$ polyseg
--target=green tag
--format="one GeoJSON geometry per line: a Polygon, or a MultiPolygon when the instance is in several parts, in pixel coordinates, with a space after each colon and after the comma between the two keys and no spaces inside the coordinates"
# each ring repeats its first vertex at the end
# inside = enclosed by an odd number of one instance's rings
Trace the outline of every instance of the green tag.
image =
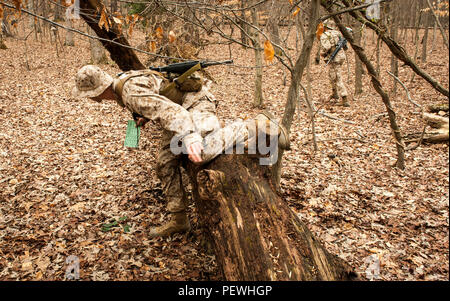
{"type": "Polygon", "coordinates": [[[125,140],[124,145],[126,147],[137,148],[138,146],[140,135],[140,127],[136,127],[136,124],[134,120],[128,120],[128,121],[125,140]]]}

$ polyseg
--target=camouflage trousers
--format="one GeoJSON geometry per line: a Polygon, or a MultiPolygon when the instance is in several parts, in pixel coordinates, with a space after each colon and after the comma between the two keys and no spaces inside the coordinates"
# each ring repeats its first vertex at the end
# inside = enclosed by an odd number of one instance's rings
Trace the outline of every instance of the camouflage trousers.
{"type": "MultiPolygon", "coordinates": [[[[202,156],[202,160],[205,164],[210,161],[220,154],[231,148],[237,144],[243,145],[253,135],[254,131],[251,126],[248,126],[248,122],[241,120],[236,121],[226,127],[220,128],[220,124],[215,114],[215,104],[205,99],[199,101],[196,105],[188,110],[192,115],[197,129],[204,138],[202,156]]],[[[167,210],[172,213],[183,211],[187,208],[187,202],[186,193],[182,182],[181,165],[181,154],[174,154],[170,146],[173,136],[172,132],[164,131],[160,150],[157,162],[157,175],[161,182],[167,203],[167,210]]]]}
{"type": "Polygon", "coordinates": [[[348,93],[342,78],[342,71],[341,73],[342,64],[330,63],[329,66],[329,79],[332,86],[333,92],[333,94],[337,94],[338,97],[343,97],[348,95],[348,93]]]}

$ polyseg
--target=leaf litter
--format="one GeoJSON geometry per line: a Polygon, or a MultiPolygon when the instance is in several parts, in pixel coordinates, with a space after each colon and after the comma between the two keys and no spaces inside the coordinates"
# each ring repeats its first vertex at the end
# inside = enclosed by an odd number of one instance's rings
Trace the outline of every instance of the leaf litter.
{"type": "MultiPolygon", "coordinates": [[[[89,62],[89,43],[85,38],[76,36],[76,47],[65,47],[58,58],[54,45],[29,39],[27,58],[31,70],[26,67],[22,40],[6,39],[8,49],[0,51],[0,280],[64,280],[67,256],[74,255],[80,259],[80,279],[85,280],[222,280],[212,253],[206,249],[192,202],[189,211],[194,230],[187,234],[178,234],[166,239],[148,239],[149,228],[164,222],[166,215],[161,186],[156,176],[155,167],[161,131],[157,125],[148,124],[142,132],[139,149],[127,149],[122,146],[129,114],[112,103],[101,104],[73,99],[70,94],[76,70],[89,62]]],[[[448,144],[425,145],[406,153],[406,169],[402,171],[392,167],[395,162],[395,147],[383,104],[371,86],[367,75],[363,77],[364,93],[351,101],[351,108],[342,108],[326,102],[330,88],[324,66],[311,63],[311,77],[324,76],[311,83],[313,101],[329,114],[356,123],[350,124],[315,115],[320,150],[314,154],[310,141],[311,131],[305,106],[301,103],[291,129],[292,150],[285,153],[281,185],[284,199],[330,252],[346,260],[364,276],[368,257],[376,253],[380,261],[380,280],[448,280],[448,221],[449,185],[448,144]],[[367,143],[339,138],[361,136],[367,143]]],[[[218,115],[227,124],[235,119],[255,116],[260,110],[252,107],[254,70],[248,68],[220,67],[209,70],[217,83],[212,90],[219,100],[218,115]]],[[[289,83],[282,85],[284,74],[279,63],[265,68],[263,88],[266,108],[280,118],[283,112],[289,83]]],[[[401,89],[391,98],[403,133],[420,132],[423,125],[401,89]]],[[[416,102],[423,105],[447,101],[416,75],[414,82],[407,82],[412,73],[405,65],[399,69],[399,77],[405,82],[416,102]]],[[[448,56],[439,42],[423,68],[441,82],[448,82],[448,56]]],[[[231,45],[235,65],[253,65],[253,52],[231,45]]],[[[215,46],[210,46],[201,52],[201,56],[212,60],[229,58],[215,46]]],[[[112,75],[120,71],[113,62],[102,66],[112,75]]],[[[394,83],[388,75],[382,77],[382,84],[389,90],[394,83]]],[[[376,42],[368,35],[368,53],[372,53],[376,42]]],[[[382,48],[382,63],[391,60],[387,50],[382,48]]],[[[348,51],[350,67],[354,66],[354,52],[348,51]]],[[[409,53],[415,48],[409,40],[405,46],[409,53]]],[[[143,38],[136,29],[132,42],[143,38]]],[[[347,87],[351,92],[354,78],[350,77],[347,87]]],[[[385,74],[388,63],[381,66],[381,74],[385,74]]],[[[347,71],[345,67],[342,73],[347,80],[347,71]]],[[[143,62],[146,56],[139,54],[143,62]]]]}

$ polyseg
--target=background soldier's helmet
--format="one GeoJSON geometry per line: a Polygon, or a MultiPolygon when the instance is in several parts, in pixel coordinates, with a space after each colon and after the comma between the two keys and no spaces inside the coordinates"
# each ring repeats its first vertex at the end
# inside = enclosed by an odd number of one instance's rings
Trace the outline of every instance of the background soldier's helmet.
{"type": "Polygon", "coordinates": [[[328,19],[323,22],[325,23],[323,23],[326,28],[330,29],[334,29],[336,28],[336,24],[335,24],[334,20],[330,19],[328,19]]]}
{"type": "Polygon", "coordinates": [[[86,65],[80,69],[77,73],[75,80],[76,84],[72,91],[72,96],[76,98],[86,98],[95,97],[100,95],[113,83],[113,78],[105,72],[98,67],[93,65],[86,65]]]}

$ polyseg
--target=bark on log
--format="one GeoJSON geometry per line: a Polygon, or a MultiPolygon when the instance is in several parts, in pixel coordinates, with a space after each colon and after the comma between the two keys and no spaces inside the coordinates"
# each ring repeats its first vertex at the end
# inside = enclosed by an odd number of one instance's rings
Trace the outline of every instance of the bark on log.
{"type": "Polygon", "coordinates": [[[194,199],[205,234],[213,246],[218,264],[223,272],[223,278],[229,281],[314,280],[355,280],[359,277],[346,262],[327,251],[277,193],[268,167],[259,165],[259,159],[241,155],[221,155],[206,166],[199,167],[185,160],[185,166],[193,186],[194,199]]]}

